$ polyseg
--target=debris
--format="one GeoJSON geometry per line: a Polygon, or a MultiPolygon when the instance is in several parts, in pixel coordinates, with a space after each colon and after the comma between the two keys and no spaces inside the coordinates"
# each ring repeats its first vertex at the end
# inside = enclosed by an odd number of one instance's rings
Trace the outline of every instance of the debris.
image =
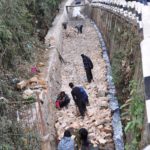
{"type": "Polygon", "coordinates": [[[50,46],[54,46],[56,43],[55,38],[53,36],[49,38],[49,42],[50,46]]]}
{"type": "Polygon", "coordinates": [[[38,84],[46,86],[46,81],[42,79],[39,79],[38,82],[38,84]]]}
{"type": "Polygon", "coordinates": [[[31,73],[36,74],[38,71],[37,67],[35,66],[34,65],[31,69],[31,73]]]}
{"type": "Polygon", "coordinates": [[[100,144],[104,144],[108,141],[102,138],[99,138],[98,140],[100,144]]]}
{"type": "Polygon", "coordinates": [[[28,89],[24,91],[23,94],[23,99],[27,99],[33,96],[33,91],[30,89],[28,89]]]}
{"type": "Polygon", "coordinates": [[[96,96],[99,97],[105,97],[107,92],[103,90],[98,90],[98,92],[96,96]]]}
{"type": "Polygon", "coordinates": [[[21,81],[17,78],[13,78],[12,80],[11,78],[11,83],[15,85],[21,81]]]}
{"type": "Polygon", "coordinates": [[[20,120],[19,111],[17,109],[16,114],[18,123],[19,121],[20,123],[20,120]]]}
{"type": "Polygon", "coordinates": [[[37,65],[37,67],[42,67],[46,65],[42,62],[39,62],[37,65]]]}
{"type": "Polygon", "coordinates": [[[48,134],[44,136],[41,136],[41,140],[42,142],[46,142],[49,138],[50,135],[48,134]]]}
{"type": "Polygon", "coordinates": [[[8,103],[10,101],[4,97],[0,97],[0,102],[3,102],[8,103]]]}
{"type": "Polygon", "coordinates": [[[108,106],[108,102],[106,101],[101,101],[101,102],[100,106],[104,108],[107,108],[108,106]]]}
{"type": "Polygon", "coordinates": [[[21,89],[20,90],[26,87],[27,87],[28,83],[28,81],[24,80],[18,83],[17,84],[17,89],[21,89]]]}
{"type": "Polygon", "coordinates": [[[38,81],[38,79],[35,75],[34,77],[32,77],[29,81],[30,84],[35,83],[39,82],[38,81]]]}

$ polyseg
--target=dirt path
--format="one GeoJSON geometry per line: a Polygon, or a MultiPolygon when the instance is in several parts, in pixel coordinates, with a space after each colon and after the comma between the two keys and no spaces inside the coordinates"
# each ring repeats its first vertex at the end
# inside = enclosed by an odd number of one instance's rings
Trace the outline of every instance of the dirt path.
{"type": "Polygon", "coordinates": [[[62,55],[66,63],[62,65],[62,85],[61,90],[65,91],[69,95],[71,99],[68,109],[65,108],[57,112],[57,121],[55,125],[56,129],[59,139],[63,136],[64,130],[70,127],[77,129],[84,128],[88,129],[89,133],[89,138],[92,143],[96,146],[98,145],[101,149],[108,150],[113,150],[114,146],[112,138],[111,115],[111,111],[108,107],[108,98],[104,96],[107,91],[106,72],[105,63],[101,55],[101,51],[98,37],[96,32],[92,24],[87,20],[83,29],[83,34],[77,34],[76,30],[70,26],[64,31],[63,36],[63,51],[62,55]],[[76,108],[73,100],[71,94],[70,95],[71,90],[68,85],[70,81],[77,85],[82,85],[86,89],[89,96],[90,106],[87,107],[88,113],[82,121],[81,117],[76,115],[76,108]],[[94,66],[93,72],[94,82],[89,84],[87,81],[85,72],[83,67],[83,63],[80,55],[83,54],[82,53],[90,57],[93,62],[94,66]]]}

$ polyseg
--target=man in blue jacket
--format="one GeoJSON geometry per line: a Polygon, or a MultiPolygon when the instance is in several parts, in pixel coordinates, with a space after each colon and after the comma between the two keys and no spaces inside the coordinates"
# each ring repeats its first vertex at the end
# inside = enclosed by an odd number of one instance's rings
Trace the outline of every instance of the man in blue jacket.
{"type": "Polygon", "coordinates": [[[82,92],[83,98],[87,106],[89,106],[89,101],[88,96],[84,88],[81,86],[80,88],[79,86],[80,89],[81,94],[82,92]]]}
{"type": "Polygon", "coordinates": [[[81,87],[76,86],[75,87],[73,83],[69,83],[69,87],[72,89],[71,93],[74,101],[79,110],[80,114],[82,117],[83,120],[85,113],[87,109],[86,108],[86,101],[85,96],[81,89],[81,87]]]}

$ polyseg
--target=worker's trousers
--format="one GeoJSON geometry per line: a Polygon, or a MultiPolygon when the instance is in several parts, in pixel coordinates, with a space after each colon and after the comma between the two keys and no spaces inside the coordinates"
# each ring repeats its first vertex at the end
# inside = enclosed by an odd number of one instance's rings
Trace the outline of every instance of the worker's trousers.
{"type": "Polygon", "coordinates": [[[86,68],[88,69],[85,69],[88,82],[90,83],[93,78],[93,76],[90,68],[86,68]]]}

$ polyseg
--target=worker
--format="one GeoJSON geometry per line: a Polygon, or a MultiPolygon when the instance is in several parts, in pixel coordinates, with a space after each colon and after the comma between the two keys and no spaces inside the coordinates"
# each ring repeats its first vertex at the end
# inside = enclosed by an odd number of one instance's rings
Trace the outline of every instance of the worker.
{"type": "Polygon", "coordinates": [[[71,134],[69,130],[66,130],[64,133],[64,135],[60,142],[59,142],[58,146],[58,150],[74,150],[74,141],[75,140],[71,139],[71,134]]]}
{"type": "Polygon", "coordinates": [[[82,34],[83,25],[81,25],[79,24],[74,27],[77,29],[78,33],[81,33],[82,34]]]}
{"type": "Polygon", "coordinates": [[[75,88],[73,83],[69,83],[69,87],[72,89],[71,93],[74,101],[79,110],[80,114],[82,117],[83,120],[84,118],[84,116],[87,109],[86,108],[86,103],[84,99],[84,96],[80,89],[81,88],[76,86],[75,88]]]}
{"type": "Polygon", "coordinates": [[[91,105],[89,103],[89,101],[88,96],[85,90],[82,86],[79,87],[80,89],[81,94],[82,92],[83,98],[87,106],[91,105]]]}
{"type": "Polygon", "coordinates": [[[93,79],[92,71],[91,71],[93,68],[93,64],[90,58],[87,56],[83,54],[81,54],[82,60],[83,60],[84,68],[85,69],[88,82],[89,82],[90,84],[93,79]]]}
{"type": "Polygon", "coordinates": [[[88,137],[88,133],[87,129],[83,128],[81,128],[78,133],[79,137],[78,148],[81,150],[99,150],[99,148],[94,146],[89,140],[88,137]]]}
{"type": "Polygon", "coordinates": [[[63,91],[61,91],[59,95],[58,94],[57,99],[55,103],[56,107],[56,108],[61,109],[59,108],[66,107],[66,109],[68,105],[70,101],[70,100],[69,96],[63,91]]]}
{"type": "Polygon", "coordinates": [[[79,135],[81,146],[80,144],[81,147],[80,148],[81,150],[85,150],[89,149],[90,145],[90,143],[88,139],[88,132],[85,128],[81,128],[79,131],[79,135]]]}
{"type": "Polygon", "coordinates": [[[63,22],[62,25],[64,30],[65,29],[66,31],[67,27],[67,22],[63,22]]]}

